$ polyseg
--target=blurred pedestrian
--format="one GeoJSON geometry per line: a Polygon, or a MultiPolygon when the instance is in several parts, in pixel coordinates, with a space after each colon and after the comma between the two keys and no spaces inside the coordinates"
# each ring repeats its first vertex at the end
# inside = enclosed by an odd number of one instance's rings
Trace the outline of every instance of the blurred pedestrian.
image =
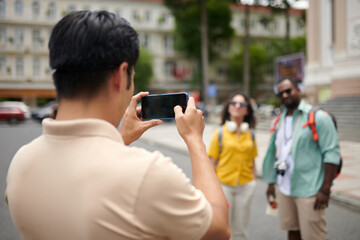
{"type": "Polygon", "coordinates": [[[54,26],[49,42],[50,58],[50,67],[55,70],[53,75],[58,97],[60,102],[56,120],[48,118],[43,121],[43,134],[17,152],[9,168],[7,179],[6,199],[10,210],[11,216],[23,239],[49,240],[66,239],[98,240],[103,239],[228,239],[230,235],[227,204],[222,189],[209,161],[202,138],[205,125],[201,112],[195,108],[194,98],[190,98],[185,114],[179,105],[174,108],[178,132],[188,146],[190,159],[192,163],[193,185],[181,170],[168,158],[156,151],[152,153],[140,148],[127,146],[139,138],[146,130],[162,123],[162,120],[141,121],[137,102],[149,93],[143,91],[134,96],[134,67],[139,56],[139,42],[137,33],[126,20],[106,11],[95,12],[83,11],[76,11],[67,15],[54,26]],[[117,128],[123,118],[119,133],[117,128]]]}
{"type": "Polygon", "coordinates": [[[323,111],[317,111],[315,116],[316,122],[316,127],[319,139],[315,143],[310,127],[303,126],[308,122],[309,111],[312,109],[312,105],[306,104],[302,98],[302,94],[297,82],[291,79],[284,79],[277,84],[278,97],[286,108],[282,113],[276,124],[263,165],[263,179],[269,183],[268,188],[266,193],[268,200],[277,197],[279,209],[281,228],[288,231],[288,239],[294,240],[297,239],[314,239],[323,240],[328,239],[326,227],[325,210],[328,207],[330,195],[330,189],[340,160],[339,149],[339,143],[335,126],[330,116],[323,111]],[[277,195],[275,192],[275,183],[278,187],[277,195]]]}
{"type": "Polygon", "coordinates": [[[255,123],[252,107],[247,96],[241,93],[234,93],[224,105],[222,117],[221,127],[214,131],[208,151],[208,154],[212,162],[225,194],[227,200],[229,204],[229,216],[232,235],[231,240],[248,239],[248,229],[250,214],[250,206],[255,191],[256,181],[256,171],[254,159],[257,155],[257,147],[252,129],[255,123]]]}

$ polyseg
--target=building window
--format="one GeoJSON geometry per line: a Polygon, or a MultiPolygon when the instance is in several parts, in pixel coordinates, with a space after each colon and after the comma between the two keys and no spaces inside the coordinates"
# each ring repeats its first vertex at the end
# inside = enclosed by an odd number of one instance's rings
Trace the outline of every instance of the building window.
{"type": "Polygon", "coordinates": [[[5,46],[7,41],[7,39],[6,28],[2,27],[0,27],[0,46],[5,46]]]}
{"type": "Polygon", "coordinates": [[[67,13],[70,13],[76,11],[76,6],[74,5],[69,5],[68,8],[67,13]]]}
{"type": "Polygon", "coordinates": [[[1,56],[0,54],[0,73],[5,73],[6,71],[7,65],[6,67],[7,61],[5,56],[1,56]]]}
{"type": "Polygon", "coordinates": [[[15,70],[16,76],[24,76],[24,58],[22,56],[18,56],[17,58],[16,56],[15,63],[15,70]]]}
{"type": "Polygon", "coordinates": [[[166,61],[164,65],[164,75],[167,77],[173,77],[174,75],[174,71],[176,67],[176,63],[173,61],[166,61]]]}
{"type": "Polygon", "coordinates": [[[23,1],[21,0],[15,0],[14,5],[15,16],[16,15],[22,15],[23,13],[23,1]]]}
{"type": "Polygon", "coordinates": [[[158,19],[158,23],[161,24],[166,24],[168,22],[168,18],[169,18],[168,14],[163,12],[164,13],[161,13],[158,19]]]}
{"type": "Polygon", "coordinates": [[[165,35],[163,38],[163,43],[165,52],[171,52],[173,49],[173,41],[174,41],[173,37],[169,35],[165,35]]]}
{"type": "Polygon", "coordinates": [[[35,48],[38,47],[40,47],[42,44],[41,33],[39,29],[33,29],[32,33],[32,37],[33,45],[35,48]]]}
{"type": "Polygon", "coordinates": [[[33,3],[32,1],[32,16],[35,17],[39,17],[40,13],[40,3],[38,1],[34,1],[33,3]]]}
{"type": "Polygon", "coordinates": [[[47,14],[49,18],[53,19],[56,18],[56,4],[54,2],[50,2],[48,6],[47,14]]]}
{"type": "Polygon", "coordinates": [[[152,18],[152,15],[150,10],[147,10],[145,13],[145,21],[148,23],[150,23],[152,18]]]}
{"type": "Polygon", "coordinates": [[[223,66],[219,66],[217,69],[217,75],[220,77],[226,77],[228,74],[228,68],[223,66]]]}
{"type": "Polygon", "coordinates": [[[0,0],[0,17],[4,17],[6,13],[6,0],[0,0]]]}
{"type": "Polygon", "coordinates": [[[14,31],[14,44],[19,46],[23,45],[24,41],[24,30],[19,28],[16,28],[14,31]]]}
{"type": "Polygon", "coordinates": [[[41,58],[36,56],[33,59],[33,76],[36,77],[40,77],[41,75],[41,58]]]}
{"type": "Polygon", "coordinates": [[[149,46],[149,40],[150,38],[148,34],[140,34],[139,38],[140,40],[140,44],[145,47],[148,48],[149,46]]]}
{"type": "Polygon", "coordinates": [[[132,13],[131,17],[132,15],[132,20],[137,21],[135,22],[140,22],[141,20],[141,18],[138,10],[134,10],[133,9],[132,13]]]}

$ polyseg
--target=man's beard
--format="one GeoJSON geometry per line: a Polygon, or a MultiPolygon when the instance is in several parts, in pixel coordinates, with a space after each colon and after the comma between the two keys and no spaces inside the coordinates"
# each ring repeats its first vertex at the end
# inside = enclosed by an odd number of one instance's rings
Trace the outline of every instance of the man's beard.
{"type": "Polygon", "coordinates": [[[289,103],[287,104],[283,104],[285,105],[287,109],[293,109],[297,108],[300,102],[300,100],[295,99],[293,100],[289,103]]]}

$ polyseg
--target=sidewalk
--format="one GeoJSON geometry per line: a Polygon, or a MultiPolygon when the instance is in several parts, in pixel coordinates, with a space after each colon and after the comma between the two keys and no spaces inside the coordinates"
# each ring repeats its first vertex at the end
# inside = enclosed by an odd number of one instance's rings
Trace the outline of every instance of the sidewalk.
{"type": "MultiPolygon", "coordinates": [[[[358,142],[341,141],[340,144],[341,152],[343,159],[343,165],[341,174],[333,183],[331,198],[344,204],[352,206],[360,209],[360,143],[358,142]]],[[[177,132],[175,123],[164,123],[164,124],[150,129],[142,135],[141,140],[169,148],[169,149],[180,152],[187,153],[186,145],[177,132]]],[[[258,156],[256,160],[257,171],[257,175],[261,177],[262,175],[262,164],[268,145],[270,138],[270,133],[266,131],[258,130],[256,132],[256,139],[258,147],[258,156]]],[[[204,132],[203,139],[207,147],[209,145],[212,134],[219,126],[214,124],[207,123],[204,132]]]]}

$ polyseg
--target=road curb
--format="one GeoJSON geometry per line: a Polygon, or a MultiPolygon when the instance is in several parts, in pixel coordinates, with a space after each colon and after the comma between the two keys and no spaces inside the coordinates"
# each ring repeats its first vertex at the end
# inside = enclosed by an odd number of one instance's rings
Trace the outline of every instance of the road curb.
{"type": "Polygon", "coordinates": [[[330,199],[333,200],[341,205],[343,205],[351,208],[355,210],[360,212],[360,202],[358,199],[347,196],[339,193],[333,192],[332,192],[330,196],[330,199]]]}

